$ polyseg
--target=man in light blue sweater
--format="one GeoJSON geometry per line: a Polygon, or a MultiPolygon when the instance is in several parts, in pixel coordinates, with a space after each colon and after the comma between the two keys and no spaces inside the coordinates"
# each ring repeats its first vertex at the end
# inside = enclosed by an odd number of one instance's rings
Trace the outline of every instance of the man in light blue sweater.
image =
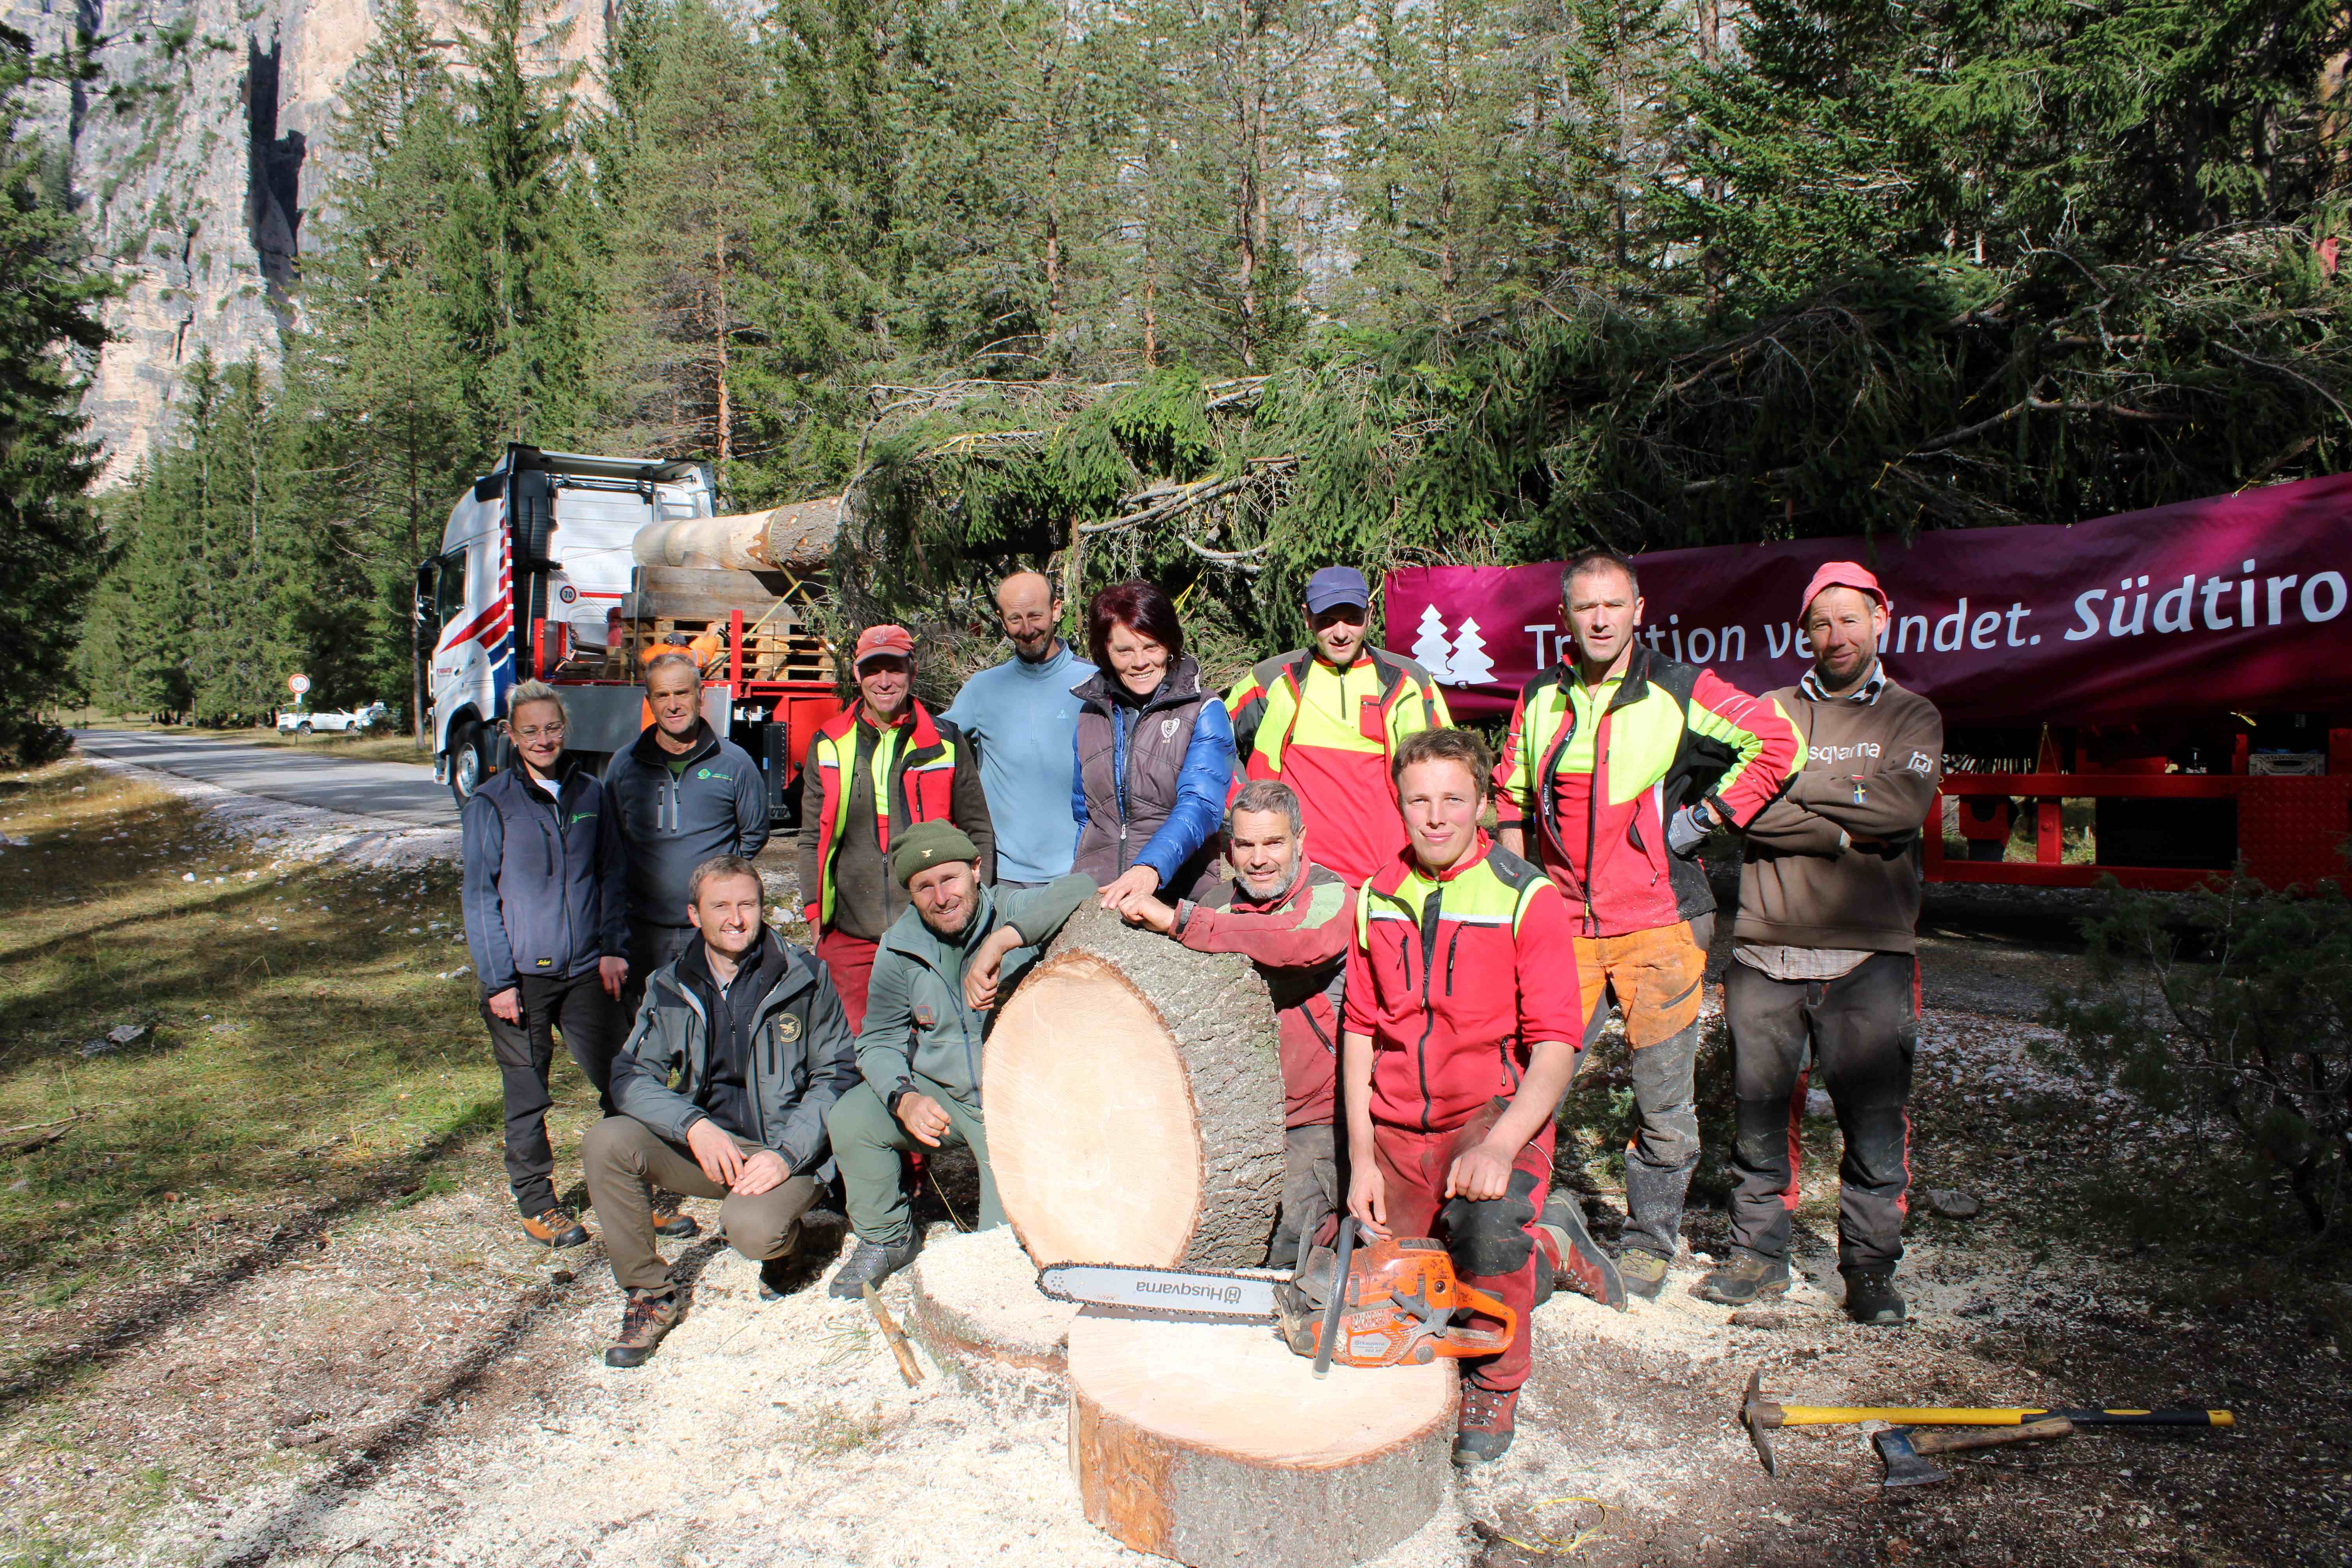
{"type": "Polygon", "coordinates": [[[978,751],[982,784],[995,830],[996,886],[1015,889],[1039,887],[1070,871],[1077,832],[1069,787],[1074,724],[1080,704],[1071,689],[1095,672],[1057,633],[1063,605],[1048,576],[1025,570],[1004,578],[995,595],[1003,631],[1015,657],[971,677],[942,717],[953,721],[978,751]]]}

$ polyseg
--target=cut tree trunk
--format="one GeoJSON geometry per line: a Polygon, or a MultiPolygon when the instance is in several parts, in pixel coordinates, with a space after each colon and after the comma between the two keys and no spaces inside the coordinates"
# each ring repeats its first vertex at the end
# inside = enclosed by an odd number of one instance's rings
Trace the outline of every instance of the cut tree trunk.
{"type": "Polygon", "coordinates": [[[909,1326],[944,1369],[991,1404],[1025,1415],[1045,1415],[1060,1406],[1066,1394],[1066,1341],[1078,1307],[1045,1297],[1037,1288],[1037,1268],[1008,1226],[986,1231],[946,1237],[926,1246],[911,1273],[912,1308],[909,1326]]]}
{"type": "Polygon", "coordinates": [[[1378,1555],[1427,1524],[1444,1497],[1458,1378],[1451,1361],[1371,1370],[1335,1366],[1323,1380],[1268,1327],[1161,1323],[1081,1315],[1070,1332],[1071,1455],[1087,1518],[1126,1545],[1197,1567],[1281,1563],[1286,1568],[1337,1568],[1378,1555]]]}
{"type": "Polygon", "coordinates": [[[1031,1257],[1047,1262],[1098,1262],[1151,1266],[1238,1267],[1260,1264],[1274,1224],[1283,1172],[1284,1103],[1273,1007],[1265,984],[1245,958],[1197,953],[1155,933],[1129,927],[1090,903],[1071,919],[1046,955],[1003,1005],[985,1048],[982,1079],[989,1153],[1003,1205],[1031,1257]]]}

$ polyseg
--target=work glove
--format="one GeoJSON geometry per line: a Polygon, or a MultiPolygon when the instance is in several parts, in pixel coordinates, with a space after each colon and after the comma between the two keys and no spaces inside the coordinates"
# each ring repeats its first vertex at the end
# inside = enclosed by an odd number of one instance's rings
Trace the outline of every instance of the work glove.
{"type": "Polygon", "coordinates": [[[1703,801],[1682,808],[1671,819],[1666,829],[1666,843],[1671,853],[1685,858],[1692,855],[1713,829],[1715,822],[1703,801]]]}
{"type": "Polygon", "coordinates": [[[1536,1219],[1535,1173],[1514,1169],[1505,1197],[1490,1200],[1448,1199],[1439,1215],[1452,1260],[1462,1273],[1478,1278],[1507,1275],[1526,1263],[1533,1248],[1533,1239],[1527,1227],[1536,1219]]]}

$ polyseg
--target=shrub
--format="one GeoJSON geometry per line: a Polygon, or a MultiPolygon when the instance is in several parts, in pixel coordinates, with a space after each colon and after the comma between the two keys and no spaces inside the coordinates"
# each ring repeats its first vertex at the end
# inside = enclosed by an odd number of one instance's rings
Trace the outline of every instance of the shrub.
{"type": "Polygon", "coordinates": [[[2341,1210],[2352,1115],[2352,903],[2333,881],[2310,893],[2271,893],[2241,873],[2222,887],[2169,897],[2110,890],[2106,910],[2084,921],[2093,980],[2077,992],[2053,991],[2044,1019],[2064,1034],[2064,1054],[2159,1114],[2188,1115],[2202,1131],[2216,1130],[2248,1160],[2253,1178],[2272,1191],[2291,1195],[2312,1232],[2325,1231],[2341,1210]]]}

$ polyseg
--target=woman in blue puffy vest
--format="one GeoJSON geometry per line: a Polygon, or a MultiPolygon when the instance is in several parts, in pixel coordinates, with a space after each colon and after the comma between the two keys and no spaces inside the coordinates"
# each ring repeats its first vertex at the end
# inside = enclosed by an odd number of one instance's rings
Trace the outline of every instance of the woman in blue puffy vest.
{"type": "Polygon", "coordinates": [[[1201,684],[1197,665],[1183,654],[1184,633],[1170,597],[1151,583],[1137,580],[1115,584],[1096,595],[1088,609],[1088,647],[1097,673],[1074,689],[1083,704],[1075,727],[1073,802],[1079,830],[1073,869],[1097,879],[1103,906],[1125,913],[1132,902],[1146,896],[1191,897],[1206,880],[1233,773],[1234,738],[1223,702],[1201,684]]]}

